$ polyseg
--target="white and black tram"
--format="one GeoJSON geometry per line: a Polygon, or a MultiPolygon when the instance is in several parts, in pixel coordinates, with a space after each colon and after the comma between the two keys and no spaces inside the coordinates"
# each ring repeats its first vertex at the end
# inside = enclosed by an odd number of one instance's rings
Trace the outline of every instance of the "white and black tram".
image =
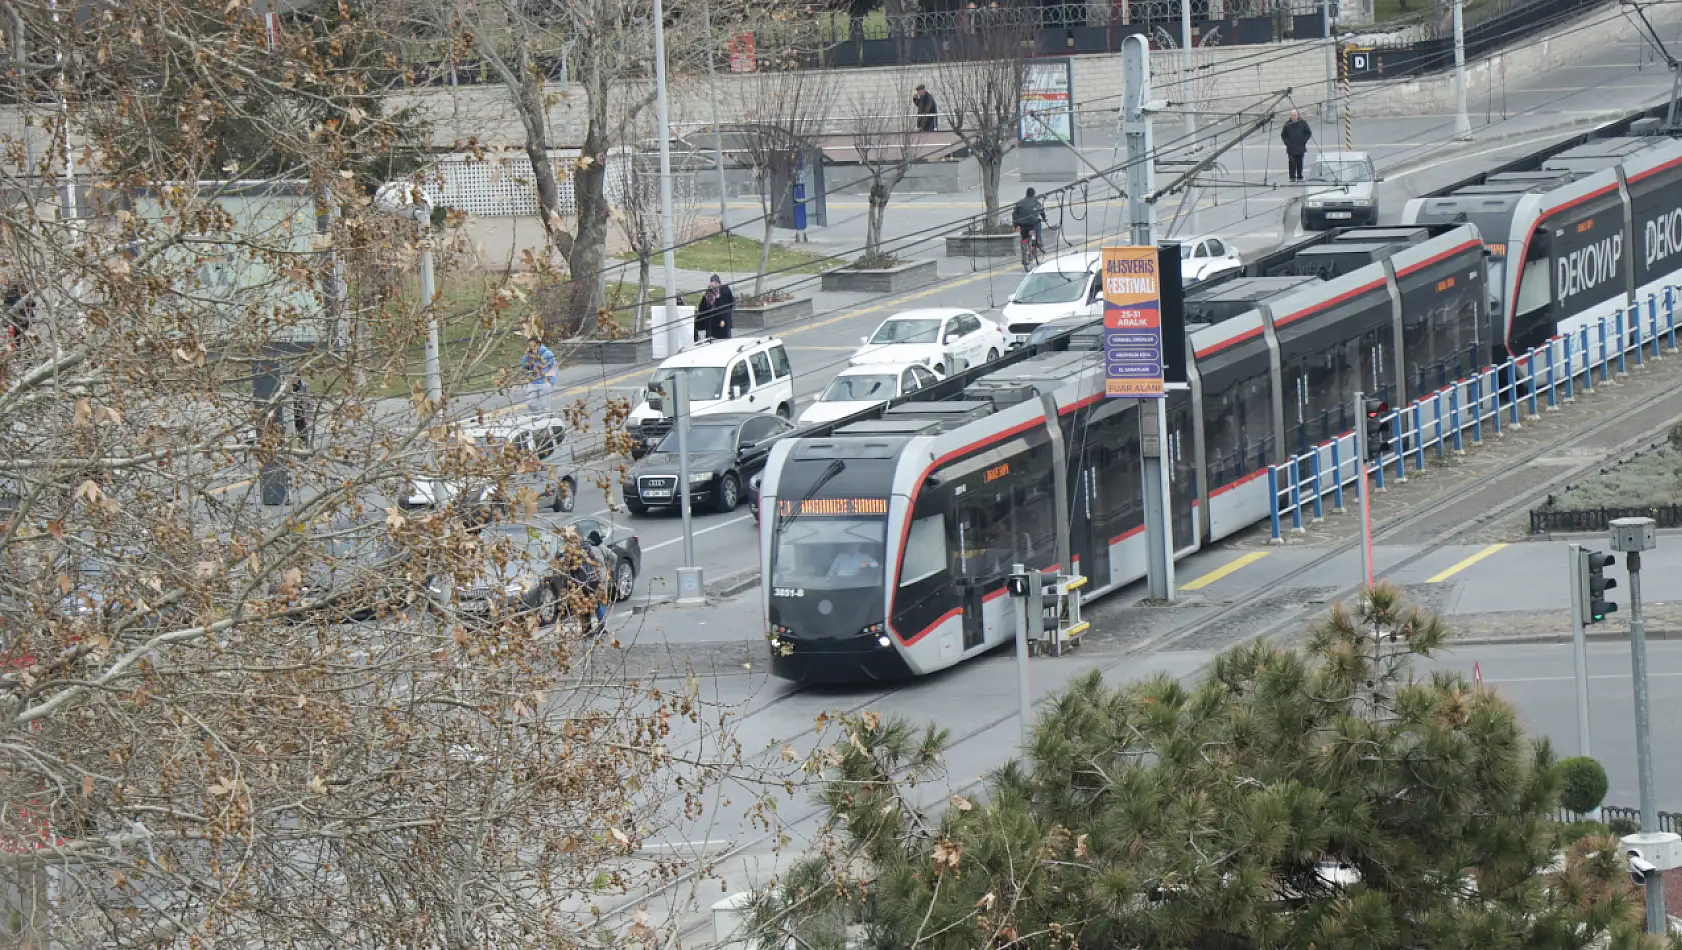
{"type": "MultiPolygon", "coordinates": [[[[1402,227],[1350,229],[1323,234],[1252,260],[1243,269],[1186,292],[1189,387],[1167,399],[1173,538],[1180,557],[1268,517],[1267,468],[1352,430],[1349,406],[1357,390],[1403,406],[1512,353],[1600,320],[1675,282],[1682,263],[1682,146],[1636,115],[1409,204],[1402,227]]],[[[918,675],[946,667],[1012,639],[1016,620],[1004,593],[1011,564],[1083,574],[1089,599],[1141,579],[1145,572],[1138,402],[1106,398],[1098,332],[1075,331],[967,372],[891,405],[797,434],[772,446],[761,489],[762,594],[774,674],[792,680],[841,682],[918,675]]]]}

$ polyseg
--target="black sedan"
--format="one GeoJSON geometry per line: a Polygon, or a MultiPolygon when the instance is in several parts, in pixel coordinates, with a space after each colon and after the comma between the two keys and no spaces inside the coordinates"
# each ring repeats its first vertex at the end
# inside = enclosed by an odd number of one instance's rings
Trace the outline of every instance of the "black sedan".
{"type": "MultiPolygon", "coordinates": [[[[723,413],[693,418],[689,426],[690,495],[692,503],[707,503],[720,512],[731,512],[739,505],[747,482],[764,467],[764,454],[747,451],[795,429],[791,423],[771,414],[723,413]]],[[[679,505],[677,431],[672,431],[629,472],[623,490],[626,507],[633,515],[645,514],[650,507],[679,505]]]]}

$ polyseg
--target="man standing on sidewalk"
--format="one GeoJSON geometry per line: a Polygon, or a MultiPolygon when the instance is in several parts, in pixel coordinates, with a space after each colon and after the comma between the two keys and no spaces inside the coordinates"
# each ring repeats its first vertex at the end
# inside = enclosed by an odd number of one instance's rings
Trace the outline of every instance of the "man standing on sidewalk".
{"type": "Polygon", "coordinates": [[[704,326],[706,337],[712,339],[730,339],[733,331],[733,315],[735,300],[733,293],[729,287],[723,284],[719,275],[713,274],[710,278],[708,288],[703,297],[697,312],[697,322],[704,326]]]}
{"type": "Polygon", "coordinates": [[[1304,182],[1303,167],[1307,147],[1312,135],[1309,125],[1300,116],[1298,110],[1292,110],[1289,121],[1283,126],[1281,136],[1287,156],[1289,180],[1293,182],[1304,182]]]}
{"type": "Polygon", "coordinates": [[[917,128],[919,132],[931,132],[936,131],[937,123],[937,106],[936,101],[923,84],[918,84],[915,89],[915,93],[912,100],[917,116],[917,128]]]}

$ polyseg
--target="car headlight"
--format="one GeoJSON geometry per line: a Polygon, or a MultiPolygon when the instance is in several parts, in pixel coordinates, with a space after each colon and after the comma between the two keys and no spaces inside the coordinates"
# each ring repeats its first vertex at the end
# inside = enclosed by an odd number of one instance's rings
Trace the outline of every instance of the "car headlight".
{"type": "Polygon", "coordinates": [[[1370,207],[1374,202],[1374,197],[1363,197],[1357,196],[1352,199],[1354,205],[1361,207],[1370,207]]]}
{"type": "Polygon", "coordinates": [[[1324,207],[1325,203],[1324,199],[1316,198],[1308,198],[1305,203],[1307,208],[1314,209],[1320,209],[1324,207]]]}
{"type": "Polygon", "coordinates": [[[692,472],[689,477],[691,486],[705,483],[710,481],[715,477],[715,473],[710,471],[692,472]]]}

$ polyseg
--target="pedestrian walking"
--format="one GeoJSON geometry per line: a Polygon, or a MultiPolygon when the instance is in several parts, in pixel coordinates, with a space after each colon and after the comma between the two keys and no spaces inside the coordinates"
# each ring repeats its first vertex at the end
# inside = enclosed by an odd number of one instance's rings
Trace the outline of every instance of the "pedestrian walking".
{"type": "Polygon", "coordinates": [[[1304,182],[1303,165],[1308,144],[1313,134],[1307,122],[1301,118],[1298,110],[1292,110],[1289,121],[1282,128],[1281,137],[1287,154],[1289,181],[1294,182],[1304,182]]]}
{"type": "Polygon", "coordinates": [[[912,100],[917,114],[917,128],[919,132],[932,132],[936,130],[937,124],[937,107],[936,100],[923,84],[917,84],[912,100]]]}
{"type": "Polygon", "coordinates": [[[723,283],[719,275],[713,274],[710,278],[707,290],[704,294],[697,312],[698,322],[704,326],[707,337],[711,339],[730,339],[733,331],[733,315],[735,300],[732,290],[723,283]]]}
{"type": "Polygon", "coordinates": [[[549,411],[552,394],[558,378],[558,361],[554,353],[538,338],[532,338],[528,344],[521,366],[527,380],[529,393],[529,408],[540,411],[549,411]]]}
{"type": "Polygon", "coordinates": [[[308,386],[302,376],[294,376],[290,387],[296,437],[306,448],[310,445],[308,419],[308,386]]]}

